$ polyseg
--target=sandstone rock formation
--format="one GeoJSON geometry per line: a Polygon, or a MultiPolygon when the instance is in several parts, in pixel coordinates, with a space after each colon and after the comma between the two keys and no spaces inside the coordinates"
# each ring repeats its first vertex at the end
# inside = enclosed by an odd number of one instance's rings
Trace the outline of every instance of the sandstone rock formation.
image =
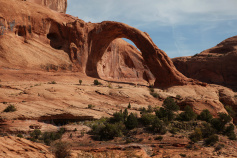
{"type": "Polygon", "coordinates": [[[1,15],[0,13],[1,31],[1,47],[0,45],[2,59],[6,65],[9,63],[13,63],[18,66],[26,65],[29,67],[45,64],[49,62],[44,59],[41,60],[43,53],[48,56],[52,56],[46,59],[54,62],[56,64],[68,64],[68,59],[64,56],[68,54],[75,67],[76,67],[82,72],[94,77],[100,77],[97,69],[97,65],[108,47],[113,40],[117,38],[129,38],[140,49],[145,62],[156,79],[154,86],[163,88],[175,85],[196,84],[202,84],[198,82],[187,78],[177,70],[165,52],[159,49],[153,42],[147,33],[145,33],[137,29],[122,23],[107,21],[100,23],[86,23],[83,21],[69,15],[53,12],[42,6],[36,5],[22,1],[2,0],[0,3],[1,15]],[[32,46],[38,48],[37,52],[29,50],[29,53],[32,57],[32,59],[27,55],[22,57],[21,52],[32,46]],[[20,45],[20,53],[15,47],[9,54],[8,52],[10,40],[14,43],[20,45]],[[57,55],[48,54],[49,50],[53,50],[55,52],[61,52],[57,55]],[[47,45],[49,44],[52,48],[47,47],[42,50],[42,45],[47,45]],[[18,54],[18,57],[13,57],[12,54],[18,54]],[[32,60],[33,59],[37,60],[37,64],[32,60]],[[6,8],[11,8],[12,12],[11,12],[6,8]],[[8,43],[4,42],[8,38],[8,43]]]}
{"type": "Polygon", "coordinates": [[[27,1],[35,3],[46,6],[47,7],[51,9],[62,13],[66,13],[67,5],[67,0],[25,0],[23,1],[27,1]]]}
{"type": "Polygon", "coordinates": [[[237,90],[237,55],[237,36],[235,36],[225,40],[214,47],[206,50],[202,52],[201,53],[191,57],[181,57],[172,59],[176,68],[186,76],[190,77],[191,78],[197,79],[204,82],[218,84],[226,86],[231,88],[237,90]]]}
{"type": "Polygon", "coordinates": [[[0,157],[7,158],[17,158],[15,157],[22,158],[31,157],[40,158],[44,157],[45,158],[50,158],[55,157],[48,151],[48,147],[42,144],[32,142],[28,140],[21,138],[9,136],[4,136],[6,137],[0,137],[0,157]]]}
{"type": "Polygon", "coordinates": [[[130,81],[130,82],[143,80],[144,79],[151,82],[148,83],[153,83],[155,79],[153,75],[150,71],[149,69],[144,63],[141,52],[135,47],[128,43],[122,39],[117,39],[111,42],[111,43],[104,54],[102,58],[99,62],[97,67],[99,74],[100,77],[107,80],[124,81],[130,81]]]}

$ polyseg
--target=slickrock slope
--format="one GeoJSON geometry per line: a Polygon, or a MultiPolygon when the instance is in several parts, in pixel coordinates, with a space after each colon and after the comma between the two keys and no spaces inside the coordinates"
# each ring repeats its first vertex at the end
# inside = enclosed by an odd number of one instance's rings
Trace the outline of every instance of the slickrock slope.
{"type": "Polygon", "coordinates": [[[135,47],[128,43],[122,39],[115,39],[109,46],[99,62],[97,67],[99,74],[100,77],[104,79],[110,80],[121,81],[137,81],[145,79],[145,80],[150,81],[150,83],[154,82],[155,78],[154,77],[147,66],[144,63],[141,52],[135,47]]]}
{"type": "Polygon", "coordinates": [[[51,9],[62,13],[66,13],[67,5],[67,0],[19,0],[22,1],[28,1],[33,3],[37,3],[38,4],[43,5],[51,9]]]}
{"type": "Polygon", "coordinates": [[[53,158],[54,156],[48,151],[48,147],[42,144],[32,142],[28,140],[21,138],[9,136],[5,136],[7,137],[0,137],[0,157],[5,158],[34,158],[53,158]]]}
{"type": "Polygon", "coordinates": [[[201,53],[191,57],[181,57],[172,59],[176,68],[186,76],[190,77],[191,78],[197,79],[204,82],[218,84],[230,87],[231,88],[236,90],[237,88],[237,36],[234,36],[223,41],[216,46],[212,48],[206,50],[202,52],[201,53]]]}
{"type": "Polygon", "coordinates": [[[58,13],[39,5],[25,1],[5,0],[1,0],[0,5],[0,9],[1,41],[0,47],[2,66],[33,67],[46,67],[47,64],[51,64],[50,68],[61,65],[60,69],[71,68],[69,60],[73,62],[73,67],[78,69],[82,72],[94,77],[100,77],[97,69],[97,65],[108,47],[113,40],[117,38],[129,38],[140,49],[145,62],[156,79],[154,86],[165,88],[175,85],[196,84],[203,84],[186,77],[178,71],[177,71],[172,62],[165,52],[159,49],[152,41],[148,34],[130,26],[122,23],[107,21],[100,23],[86,23],[81,20],[66,14],[62,14],[58,13]],[[21,52],[26,52],[22,54],[21,52]]]}

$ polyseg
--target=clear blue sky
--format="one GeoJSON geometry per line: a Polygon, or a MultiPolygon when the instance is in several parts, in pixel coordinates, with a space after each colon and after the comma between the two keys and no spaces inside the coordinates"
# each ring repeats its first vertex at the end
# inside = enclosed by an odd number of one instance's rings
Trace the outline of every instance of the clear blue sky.
{"type": "Polygon", "coordinates": [[[237,35],[237,0],[68,0],[68,4],[67,13],[77,17],[87,22],[101,22],[106,20],[122,22],[148,33],[151,37],[156,45],[167,53],[169,57],[173,58],[174,57],[194,55],[195,54],[212,47],[219,43],[225,39],[237,35]]]}

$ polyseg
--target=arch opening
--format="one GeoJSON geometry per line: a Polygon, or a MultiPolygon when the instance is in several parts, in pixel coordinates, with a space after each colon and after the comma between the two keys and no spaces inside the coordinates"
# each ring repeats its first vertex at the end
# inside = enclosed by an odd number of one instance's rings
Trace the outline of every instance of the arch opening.
{"type": "Polygon", "coordinates": [[[106,50],[97,64],[97,69],[99,77],[106,80],[113,81],[135,82],[144,83],[144,80],[148,81],[153,83],[155,79],[153,75],[150,71],[148,67],[144,64],[144,60],[140,51],[134,44],[132,45],[132,41],[129,40],[124,38],[117,38],[111,42],[106,50]]]}
{"type": "Polygon", "coordinates": [[[17,35],[23,37],[27,36],[26,35],[26,27],[24,26],[19,26],[17,31],[17,35]]]}
{"type": "Polygon", "coordinates": [[[50,41],[50,46],[54,48],[59,50],[62,49],[63,45],[62,47],[62,43],[59,36],[57,35],[59,34],[53,33],[49,33],[48,32],[47,37],[50,41]]]}

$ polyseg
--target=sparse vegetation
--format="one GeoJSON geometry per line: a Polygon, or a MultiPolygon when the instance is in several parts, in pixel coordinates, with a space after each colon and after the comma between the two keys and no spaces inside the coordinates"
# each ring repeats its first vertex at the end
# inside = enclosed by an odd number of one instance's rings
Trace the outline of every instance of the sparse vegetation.
{"type": "Polygon", "coordinates": [[[200,128],[196,128],[194,132],[190,134],[189,138],[192,142],[196,143],[195,142],[202,140],[202,132],[200,128]]]}
{"type": "Polygon", "coordinates": [[[126,128],[130,130],[136,128],[138,125],[138,121],[136,116],[132,113],[130,113],[130,114],[127,118],[126,122],[125,123],[126,128]]]}
{"type": "Polygon", "coordinates": [[[100,83],[97,79],[95,80],[94,81],[94,85],[102,85],[101,81],[100,83]]]}
{"type": "Polygon", "coordinates": [[[225,145],[223,144],[219,144],[215,147],[215,151],[218,151],[222,149],[225,145]]]}
{"type": "Polygon", "coordinates": [[[179,110],[179,106],[175,103],[174,99],[170,97],[167,97],[164,101],[162,105],[164,107],[162,107],[158,110],[156,110],[156,116],[161,119],[163,120],[167,120],[170,121],[174,120],[175,116],[174,112],[178,111],[179,110]]]}
{"type": "Polygon", "coordinates": [[[214,55],[208,54],[207,58],[208,57],[212,57],[214,55]]]}
{"type": "Polygon", "coordinates": [[[23,136],[20,132],[18,135],[17,133],[17,137],[22,138],[23,138],[23,136]]]}
{"type": "Polygon", "coordinates": [[[226,107],[225,105],[225,108],[229,115],[233,118],[236,116],[236,112],[234,111],[232,107],[227,105],[226,107]]]}
{"type": "Polygon", "coordinates": [[[64,142],[60,140],[58,141],[56,141],[52,143],[51,142],[50,149],[54,154],[56,158],[65,158],[69,156],[71,152],[71,148],[69,143],[68,142],[64,142]]]}
{"type": "Polygon", "coordinates": [[[158,136],[154,138],[156,139],[154,140],[158,140],[161,141],[163,138],[163,136],[158,136]]]}
{"type": "Polygon", "coordinates": [[[166,127],[163,121],[161,120],[157,117],[155,117],[154,121],[152,123],[152,128],[151,126],[152,131],[160,134],[165,134],[167,131],[166,127]]]}
{"type": "Polygon", "coordinates": [[[149,87],[150,95],[151,95],[155,98],[160,98],[159,94],[155,92],[155,88],[154,90],[153,86],[151,86],[149,87]]]}
{"type": "Polygon", "coordinates": [[[178,120],[183,121],[188,121],[195,120],[197,116],[196,114],[190,106],[186,106],[184,110],[184,112],[180,113],[177,118],[178,120]]]}
{"type": "Polygon", "coordinates": [[[11,104],[8,106],[7,105],[7,109],[6,107],[3,112],[13,112],[17,110],[15,106],[11,104]]]}
{"type": "Polygon", "coordinates": [[[82,84],[82,80],[79,80],[79,84],[81,85],[82,84]]]}
{"type": "Polygon", "coordinates": [[[88,109],[91,109],[95,107],[95,105],[89,104],[88,107],[88,109]]]}
{"type": "Polygon", "coordinates": [[[57,132],[45,132],[41,135],[40,140],[41,140],[47,145],[51,145],[49,144],[56,140],[61,139],[62,135],[65,133],[65,129],[64,128],[60,128],[57,132]]]}
{"type": "Polygon", "coordinates": [[[178,154],[182,157],[186,157],[186,154],[178,154]]]}
{"type": "Polygon", "coordinates": [[[48,84],[58,84],[54,81],[50,81],[52,82],[48,82],[48,84]]]}
{"type": "Polygon", "coordinates": [[[130,101],[127,108],[130,109],[131,109],[131,106],[130,101]]]}
{"type": "Polygon", "coordinates": [[[198,115],[197,119],[200,120],[208,122],[210,122],[212,119],[213,118],[209,110],[206,109],[204,110],[199,114],[201,115],[198,115]]]}
{"type": "Polygon", "coordinates": [[[176,95],[176,99],[181,99],[181,96],[180,95],[176,95]]]}
{"type": "Polygon", "coordinates": [[[205,139],[204,143],[205,141],[205,145],[209,145],[212,146],[217,142],[219,141],[219,137],[215,134],[214,134],[210,136],[206,139],[205,139]]]}
{"type": "Polygon", "coordinates": [[[141,116],[140,121],[144,126],[148,126],[151,125],[156,117],[155,115],[148,113],[143,113],[141,116]]]}
{"type": "Polygon", "coordinates": [[[213,118],[211,121],[211,125],[212,123],[213,128],[217,130],[218,133],[219,131],[219,133],[225,130],[225,125],[230,122],[232,118],[227,114],[225,113],[218,113],[218,118],[213,118]]]}

